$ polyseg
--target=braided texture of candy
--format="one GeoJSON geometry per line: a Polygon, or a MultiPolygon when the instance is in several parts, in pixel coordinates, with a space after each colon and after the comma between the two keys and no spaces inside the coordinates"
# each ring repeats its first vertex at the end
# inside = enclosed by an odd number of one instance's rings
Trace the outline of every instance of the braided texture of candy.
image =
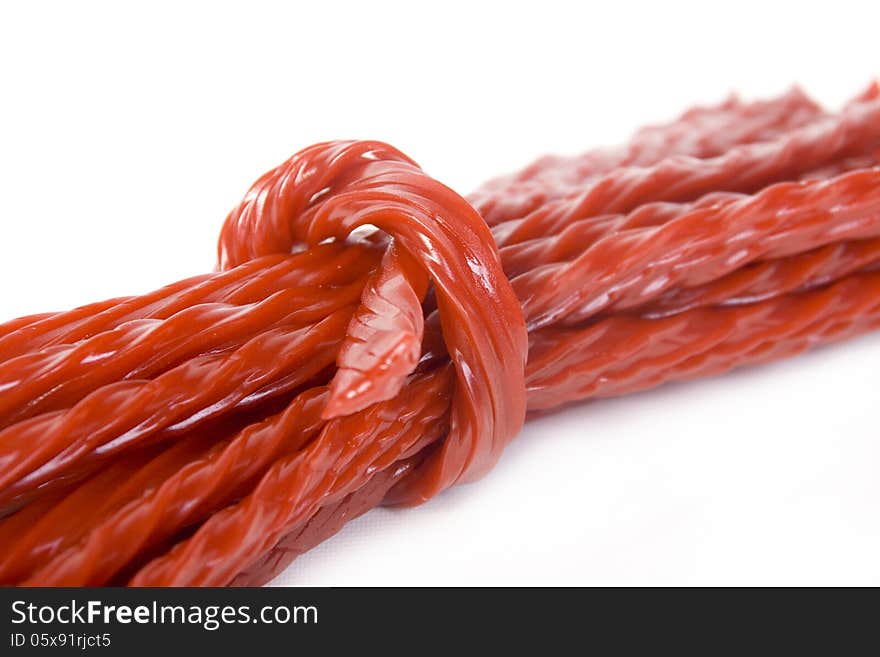
{"type": "Polygon", "coordinates": [[[0,583],[34,585],[252,585],[264,582],[353,518],[380,504],[415,505],[493,468],[531,411],[625,393],[780,358],[880,327],[880,88],[875,84],[835,114],[827,113],[797,89],[772,100],[747,103],[735,98],[713,107],[694,108],[671,123],[644,128],[626,145],[569,158],[548,157],[461,198],[387,143],[363,141],[329,142],[307,148],[260,178],[226,219],[219,239],[217,272],[174,283],[155,292],[0,323],[0,583]]]}

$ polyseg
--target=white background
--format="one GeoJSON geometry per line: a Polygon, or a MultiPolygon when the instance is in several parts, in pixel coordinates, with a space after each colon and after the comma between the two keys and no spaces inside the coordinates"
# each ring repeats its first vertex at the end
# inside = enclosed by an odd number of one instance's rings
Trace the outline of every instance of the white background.
{"type": "MultiPolygon", "coordinates": [[[[864,88],[880,70],[877,2],[707,3],[644,2],[558,3],[544,1],[527,4],[328,2],[166,4],[5,2],[0,10],[0,319],[146,290],[213,267],[215,233],[228,210],[258,175],[309,143],[332,138],[376,138],[396,144],[442,181],[465,193],[487,177],[517,168],[546,151],[569,152],[619,141],[642,123],[669,119],[693,103],[716,102],[732,89],[749,98],[777,94],[796,81],[831,107],[864,88]]],[[[494,471],[480,482],[450,491],[417,510],[372,512],[293,565],[277,583],[337,584],[880,584],[880,500],[877,367],[880,362],[880,337],[870,336],[785,363],[572,409],[529,423],[494,471]]]]}

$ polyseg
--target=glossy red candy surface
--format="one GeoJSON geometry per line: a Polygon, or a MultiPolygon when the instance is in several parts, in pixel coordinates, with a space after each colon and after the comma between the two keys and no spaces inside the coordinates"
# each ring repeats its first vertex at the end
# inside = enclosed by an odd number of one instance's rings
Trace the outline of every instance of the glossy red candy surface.
{"type": "Polygon", "coordinates": [[[217,272],[174,283],[147,295],[107,300],[66,312],[25,317],[0,324],[0,583],[23,585],[250,585],[264,583],[294,559],[376,505],[415,505],[492,469],[531,412],[703,376],[788,356],[880,326],[880,90],[875,84],[835,114],[825,112],[797,89],[772,100],[692,109],[673,122],[642,129],[624,146],[594,150],[573,158],[546,157],[463,198],[388,144],[366,141],[330,142],[309,147],[260,178],[226,219],[220,234],[217,272]]]}

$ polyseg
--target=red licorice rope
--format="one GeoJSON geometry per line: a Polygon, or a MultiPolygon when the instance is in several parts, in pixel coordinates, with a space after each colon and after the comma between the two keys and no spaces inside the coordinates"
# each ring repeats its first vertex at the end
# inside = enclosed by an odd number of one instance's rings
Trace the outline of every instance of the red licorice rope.
{"type": "Polygon", "coordinates": [[[457,482],[475,479],[492,467],[530,412],[574,401],[610,396],[783,357],[880,326],[880,88],[875,84],[836,114],[826,113],[797,89],[773,100],[746,103],[737,99],[689,111],[671,123],[644,128],[626,145],[569,158],[545,157],[518,173],[489,182],[466,200],[430,177],[401,152],[379,142],[332,142],[309,147],[260,178],[228,217],[220,235],[218,272],[174,283],[149,294],[12,320],[0,329],[0,583],[38,585],[243,585],[263,583],[297,557],[376,504],[420,504],[457,482]]]}

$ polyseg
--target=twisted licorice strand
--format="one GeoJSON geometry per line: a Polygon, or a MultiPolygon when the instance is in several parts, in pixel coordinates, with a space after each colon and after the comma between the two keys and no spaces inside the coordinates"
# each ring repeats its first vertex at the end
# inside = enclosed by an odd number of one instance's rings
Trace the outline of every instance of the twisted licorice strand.
{"type": "Polygon", "coordinates": [[[732,341],[716,354],[703,355],[692,361],[685,362],[677,370],[673,379],[657,375],[653,381],[645,382],[649,387],[668,381],[685,381],[725,373],[732,368],[731,362],[740,361],[752,366],[791,357],[816,347],[854,337],[877,329],[880,325],[880,312],[874,305],[862,316],[845,318],[838,320],[833,317],[820,318],[814,323],[803,328],[800,332],[782,340],[769,340],[752,345],[742,342],[732,341]]]}
{"type": "MultiPolygon", "coordinates": [[[[643,296],[646,287],[656,291],[655,282],[659,277],[643,279],[640,284],[641,293],[620,297],[598,315],[622,310],[666,314],[701,305],[721,302],[736,293],[741,297],[764,297],[772,290],[778,293],[835,279],[847,272],[862,268],[875,259],[870,239],[866,244],[852,244],[839,252],[834,245],[795,257],[781,257],[749,265],[725,275],[721,274],[717,280],[695,285],[686,281],[679,281],[680,287],[670,288],[653,301],[643,296]],[[817,268],[812,275],[804,268],[817,268]]],[[[702,207],[709,207],[713,216],[729,202],[749,198],[740,194],[711,194],[693,204],[652,203],[641,206],[634,212],[624,216],[615,215],[584,220],[574,223],[558,235],[545,239],[535,239],[504,247],[500,250],[505,269],[510,275],[525,274],[544,265],[564,262],[587,252],[592,244],[607,236],[609,243],[622,243],[631,235],[638,236],[638,232],[626,233],[636,229],[660,226],[702,207]]],[[[529,288],[529,281],[515,283],[515,287],[529,288]]],[[[643,235],[648,243],[651,238],[643,235]]]]}
{"type": "Polygon", "coordinates": [[[384,255],[381,265],[366,281],[358,308],[352,318],[336,361],[337,370],[332,379],[329,398],[323,414],[327,419],[357,412],[370,404],[396,395],[418,363],[421,355],[424,324],[422,301],[428,289],[428,278],[407,253],[392,244],[384,255]]]}
{"type": "Polygon", "coordinates": [[[799,180],[816,180],[832,178],[843,174],[861,169],[866,169],[880,166],[880,147],[870,152],[840,159],[827,164],[814,170],[805,173],[799,176],[799,180]]]}
{"type": "Polygon", "coordinates": [[[524,274],[513,281],[529,325],[536,328],[562,322],[575,324],[613,308],[633,307],[650,301],[672,287],[700,285],[758,259],[784,257],[840,240],[869,238],[880,235],[880,169],[853,172],[831,180],[778,184],[750,197],[696,210],[660,226],[628,231],[618,236],[610,236],[591,246],[573,261],[543,267],[524,274]]]}
{"type": "Polygon", "coordinates": [[[730,192],[712,192],[692,201],[682,203],[665,201],[650,202],[639,206],[629,213],[603,214],[572,218],[561,214],[547,216],[540,222],[530,222],[526,219],[518,219],[509,221],[494,227],[493,234],[503,250],[507,250],[525,247],[532,243],[554,238],[560,239],[562,233],[574,229],[584,232],[585,241],[581,245],[582,249],[605,236],[635,228],[661,225],[696,208],[709,206],[740,198],[745,194],[730,192]]]}
{"type": "MultiPolygon", "coordinates": [[[[412,160],[392,147],[378,142],[345,142],[341,141],[317,144],[302,150],[282,164],[261,176],[250,188],[239,205],[230,212],[223,225],[218,243],[218,265],[221,270],[227,270],[263,256],[275,254],[286,254],[307,244],[308,223],[299,221],[306,211],[325,200],[354,180],[359,171],[360,160],[375,158],[377,152],[382,156],[418,168],[412,160]]],[[[309,247],[313,248],[318,244],[310,242],[309,247]]]]}
{"type": "Polygon", "coordinates": [[[671,289],[650,303],[633,310],[642,316],[655,317],[674,314],[697,307],[751,303],[795,291],[808,289],[832,282],[852,273],[880,266],[880,238],[835,243],[799,254],[753,263],[703,285],[671,289]]]}
{"type": "MultiPolygon", "coordinates": [[[[637,130],[624,158],[604,170],[631,165],[649,165],[672,155],[685,154],[702,159],[716,157],[734,146],[771,140],[784,133],[803,126],[826,114],[822,108],[796,86],[776,98],[745,103],[736,102],[741,108],[731,113],[705,111],[704,107],[687,110],[682,116],[682,121],[671,124],[677,127],[670,131],[665,125],[650,125],[637,130]]],[[[583,182],[587,177],[603,172],[579,159],[573,170],[578,177],[572,184],[583,182]]]]}
{"type": "MultiPolygon", "coordinates": [[[[750,305],[743,311],[734,307],[720,313],[718,308],[700,309],[660,319],[620,316],[603,320],[583,330],[546,329],[535,333],[533,340],[533,368],[529,375],[530,408],[540,410],[558,403],[559,399],[568,400],[600,396],[602,391],[612,387],[639,385],[643,372],[650,374],[653,368],[650,364],[664,358],[671,358],[667,365],[709,352],[754,317],[756,306],[750,305]],[[571,358],[562,347],[576,342],[584,347],[588,357],[580,359],[571,358]]],[[[766,304],[761,307],[766,311],[774,306],[766,304]]]]}
{"type": "MultiPolygon", "coordinates": [[[[565,226],[557,233],[551,225],[551,233],[547,238],[518,233],[517,228],[523,224],[517,221],[510,221],[497,227],[504,231],[504,243],[499,250],[505,273],[512,279],[544,265],[569,261],[579,256],[591,246],[603,238],[620,239],[625,231],[660,226],[700,208],[713,206],[717,209],[727,202],[745,199],[747,195],[721,192],[706,195],[694,203],[646,203],[627,215],[603,215],[579,220],[565,226]]],[[[824,173],[841,175],[863,167],[857,166],[866,162],[862,159],[857,162],[851,162],[830,168],[824,173]]],[[[709,293],[698,285],[696,290],[691,291],[685,287],[679,291],[685,298],[709,293]]],[[[676,307],[684,307],[680,302],[672,304],[660,302],[657,309],[651,312],[667,312],[676,307]]],[[[880,160],[872,157],[869,162],[874,167],[880,160]]],[[[695,300],[688,307],[709,302],[695,300]]],[[[638,299],[635,308],[643,307],[638,299]]],[[[864,258],[858,255],[857,260],[864,263],[864,258]]],[[[746,273],[752,268],[746,267],[742,273],[746,273]]],[[[795,288],[787,286],[786,291],[795,288]]],[[[822,179],[815,175],[814,180],[822,179]]]]}
{"type": "MultiPolygon", "coordinates": [[[[384,167],[397,166],[407,173],[419,167],[395,148],[376,142],[332,142],[307,148],[264,175],[249,189],[243,200],[228,216],[221,231],[218,252],[220,267],[227,268],[247,259],[270,253],[285,252],[321,243],[309,237],[314,220],[305,216],[358,183],[366,164],[381,159],[384,167]]],[[[407,253],[391,244],[378,271],[367,280],[360,306],[354,315],[338,359],[339,370],[331,383],[331,394],[328,400],[327,417],[354,412],[369,404],[394,395],[418,360],[417,350],[421,341],[420,302],[427,286],[426,278],[407,253]],[[374,377],[364,377],[358,367],[372,371],[374,377]],[[359,357],[368,359],[367,363],[356,363],[359,357]]],[[[406,202],[397,197],[398,206],[406,202]]]]}
{"type": "MultiPolygon", "coordinates": [[[[737,95],[732,94],[716,105],[691,107],[671,121],[644,126],[636,131],[628,142],[614,146],[603,146],[572,156],[544,155],[517,171],[490,179],[481,184],[470,196],[478,197],[484,192],[506,190],[514,184],[540,180],[550,185],[554,183],[582,176],[587,177],[627,164],[637,164],[640,153],[651,152],[661,144],[660,150],[664,157],[685,150],[697,141],[693,135],[708,123],[712,125],[711,136],[717,135],[717,128],[726,120],[731,120],[729,127],[737,127],[742,123],[744,104],[737,95]]],[[[771,106],[785,100],[793,90],[778,98],[755,102],[756,106],[771,106]]],[[[771,126],[778,120],[774,112],[759,112],[771,126]]]]}
{"type": "MultiPolygon", "coordinates": [[[[275,381],[230,407],[218,412],[193,416],[172,426],[151,433],[134,444],[119,440],[107,445],[101,445],[80,455],[73,464],[65,467],[62,473],[33,488],[27,479],[13,486],[4,495],[4,508],[0,509],[0,516],[14,512],[24,506],[29,509],[33,502],[42,502],[47,499],[55,499],[59,495],[68,495],[109,465],[133,455],[135,461],[149,459],[151,454],[160,453],[179,443],[196,441],[208,435],[214,442],[224,440],[223,436],[231,436],[248,425],[280,412],[292,399],[296,390],[304,390],[310,385],[322,385],[327,379],[328,366],[318,374],[309,378],[308,382],[297,384],[301,374],[296,372],[275,381]]],[[[54,467],[59,464],[55,461],[46,467],[54,467]]]]}
{"type": "Polygon", "coordinates": [[[592,245],[604,238],[620,238],[628,231],[661,226],[698,209],[709,207],[720,207],[726,203],[745,198],[745,194],[725,193],[718,192],[707,195],[693,202],[685,203],[661,202],[644,204],[628,214],[614,214],[583,218],[561,226],[549,225],[547,235],[534,235],[516,230],[525,225],[515,220],[498,226],[504,229],[510,226],[512,230],[506,232],[500,251],[505,272],[511,279],[548,264],[569,261],[579,256],[592,245]]]}
{"type": "MultiPolygon", "coordinates": [[[[543,408],[545,398],[551,405],[556,403],[559,393],[566,390],[566,381],[571,380],[578,382],[577,394],[589,397],[596,395],[601,386],[610,384],[607,374],[618,369],[627,371],[626,383],[632,381],[633,362],[649,362],[650,358],[672,354],[684,358],[708,351],[733,333],[740,318],[735,307],[720,313],[718,307],[690,311],[666,318],[646,318],[624,315],[607,318],[582,329],[542,329],[532,334],[532,366],[528,377],[531,408],[543,408]],[[584,357],[576,358],[567,352],[575,342],[583,348],[584,357]],[[589,387],[584,387],[581,380],[588,376],[589,387]]],[[[747,319],[754,311],[754,305],[746,306],[747,319]]]]}
{"type": "MultiPolygon", "coordinates": [[[[691,308],[720,303],[742,302],[761,299],[799,289],[829,282],[880,261],[880,242],[874,239],[837,242],[793,255],[764,259],[758,258],[753,262],[705,283],[691,284],[681,281],[678,287],[670,287],[654,298],[644,294],[623,294],[615,300],[609,300],[609,306],[591,317],[604,316],[623,311],[651,315],[673,314],[691,308]]],[[[552,240],[545,245],[537,245],[524,251],[516,249],[511,260],[514,264],[529,253],[534,253],[536,261],[564,261],[564,253],[555,249],[552,240]]],[[[641,289],[651,288],[653,278],[641,282],[641,289]]],[[[509,251],[502,249],[502,256],[508,255],[509,251]]]]}
{"type": "Polygon", "coordinates": [[[121,497],[140,493],[143,474],[141,466],[159,453],[156,447],[109,462],[73,489],[56,491],[30,502],[14,513],[0,520],[0,544],[6,547],[0,554],[0,584],[9,585],[18,583],[38,566],[44,563],[59,550],[77,541],[89,528],[92,520],[116,509],[115,501],[121,497]]]}
{"type": "MultiPolygon", "coordinates": [[[[581,255],[586,256],[592,246],[604,238],[608,241],[602,245],[625,243],[629,236],[639,236],[638,230],[662,226],[702,208],[708,208],[713,216],[733,201],[748,200],[748,196],[740,194],[720,193],[707,195],[695,203],[680,204],[668,203],[651,203],[641,206],[628,215],[611,215],[585,219],[571,224],[560,233],[546,238],[534,238],[502,247],[500,251],[504,267],[509,276],[526,275],[526,280],[515,283],[517,290],[530,288],[529,273],[545,264],[565,263],[563,267],[573,266],[570,261],[581,255]]],[[[782,278],[782,273],[775,271],[787,260],[783,256],[765,266],[745,267],[726,276],[722,274],[717,281],[694,286],[683,282],[680,287],[660,294],[656,303],[645,299],[643,290],[653,285],[656,278],[642,280],[640,287],[643,293],[619,300],[602,312],[606,314],[614,310],[640,310],[646,307],[651,308],[650,312],[669,312],[687,307],[722,301],[725,296],[718,291],[735,280],[740,280],[740,294],[756,296],[764,294],[761,286],[751,290],[745,281],[759,282],[759,272],[768,279],[763,288],[773,287],[769,283],[782,278]],[[674,301],[677,296],[691,301],[674,301]],[[699,300],[704,294],[707,299],[699,300]]],[[[841,258],[851,255],[856,256],[859,268],[867,264],[863,250],[854,247],[841,254],[841,258]]],[[[794,261],[783,268],[789,273],[796,267],[794,261]]],[[[789,284],[783,291],[794,289],[798,284],[789,284]]],[[[643,238],[650,243],[649,233],[643,233],[643,238]]],[[[827,250],[826,254],[832,261],[837,260],[827,250]]],[[[810,284],[806,278],[800,285],[810,284]]]]}
{"type": "MultiPolygon", "coordinates": [[[[8,336],[18,334],[21,329],[33,330],[34,327],[62,313],[54,312],[45,312],[24,316],[0,323],[0,360],[5,359],[7,350],[1,347],[8,336]]],[[[93,313],[98,313],[117,304],[133,299],[135,297],[118,297],[86,305],[64,313],[70,317],[74,317],[78,313],[79,317],[88,317],[93,313]]],[[[16,353],[13,349],[8,351],[16,353]]],[[[179,286],[183,282],[178,282],[179,286]]]]}
{"type": "Polygon", "coordinates": [[[414,456],[400,460],[390,467],[376,473],[361,487],[336,502],[324,506],[308,519],[296,525],[271,548],[241,571],[228,583],[232,586],[259,586],[264,584],[288,565],[296,558],[336,533],[347,523],[381,504],[391,489],[405,477],[410,475],[424,459],[423,452],[414,456]]]}
{"type": "Polygon", "coordinates": [[[774,139],[796,128],[802,127],[823,116],[824,112],[800,90],[796,88],[778,98],[746,104],[732,98],[718,106],[691,109],[672,122],[640,129],[628,143],[620,147],[599,149],[572,158],[558,157],[545,157],[514,175],[489,181],[468,198],[491,225],[526,215],[538,207],[583,187],[589,180],[622,167],[651,166],[668,157],[686,155],[702,159],[718,156],[735,146],[774,139]]]}
{"type": "Polygon", "coordinates": [[[263,387],[283,378],[287,390],[300,385],[332,363],[338,345],[351,314],[351,307],[335,312],[313,326],[296,329],[274,329],[257,335],[232,353],[201,355],[153,379],[121,382],[102,387],[70,409],[36,416],[0,431],[0,461],[4,466],[0,475],[0,501],[4,502],[74,467],[83,455],[95,451],[106,456],[132,447],[163,430],[166,437],[177,427],[188,430],[195,423],[220,415],[263,387]]]}
{"type": "Polygon", "coordinates": [[[256,481],[278,457],[301,449],[324,425],[320,418],[326,395],[326,389],[313,388],[296,397],[283,412],[247,426],[226,442],[214,442],[202,453],[194,457],[185,451],[186,445],[172,447],[157,458],[175,463],[143,484],[143,490],[111,513],[104,512],[92,518],[86,535],[74,545],[58,545],[64,537],[53,537],[51,558],[32,575],[32,581],[53,585],[99,585],[110,581],[118,571],[154,546],[167,540],[186,527],[201,521],[251,489],[256,481]]]}
{"type": "Polygon", "coordinates": [[[774,141],[738,146],[715,158],[703,160],[680,156],[668,158],[651,167],[634,167],[617,169],[578,189],[578,193],[545,203],[524,217],[517,230],[540,235],[545,224],[565,223],[592,216],[613,213],[628,213],[644,203],[661,201],[684,202],[696,200],[708,193],[721,191],[726,192],[752,193],[774,183],[794,179],[802,174],[850,156],[874,152],[880,145],[880,99],[851,105],[840,115],[822,119],[785,135],[774,141]]]}
{"type": "MultiPolygon", "coordinates": [[[[608,387],[596,398],[616,396],[651,388],[669,382],[681,382],[718,375],[745,365],[753,366],[794,356],[815,347],[853,337],[880,327],[880,309],[875,305],[866,305],[865,314],[837,319],[832,316],[817,317],[815,322],[806,324],[799,330],[783,338],[770,338],[763,341],[754,336],[747,336],[742,339],[732,337],[712,350],[697,354],[676,364],[670,372],[663,372],[664,360],[652,363],[654,369],[652,374],[643,372],[636,387],[623,386],[619,388],[608,387]]],[[[877,295],[876,287],[871,294],[877,295]]]]}
{"type": "Polygon", "coordinates": [[[0,582],[19,582],[38,565],[44,564],[59,551],[77,543],[102,518],[113,513],[130,501],[138,498],[175,475],[180,468],[229,443],[250,425],[279,415],[292,402],[292,397],[286,396],[256,409],[241,410],[241,406],[223,415],[201,423],[181,435],[175,435],[172,445],[162,444],[162,431],[146,446],[108,459],[93,452],[78,460],[75,474],[53,479],[39,488],[38,494],[30,494],[31,501],[16,512],[0,520],[0,544],[7,542],[15,547],[0,557],[0,582]],[[30,551],[32,560],[26,559],[30,551]]]}
{"type": "MultiPolygon", "coordinates": [[[[363,187],[331,198],[314,219],[312,240],[343,234],[363,224],[373,224],[394,235],[395,243],[415,261],[421,263],[433,282],[443,338],[457,373],[450,433],[439,451],[422,465],[420,474],[407,480],[410,490],[398,492],[400,499],[406,498],[412,503],[426,500],[460,479],[476,477],[495,463],[506,443],[517,433],[525,414],[524,388],[521,384],[526,349],[526,337],[519,306],[500,267],[499,258],[484,224],[454,192],[424,176],[420,171],[393,166],[380,168],[374,176],[362,175],[363,187]]],[[[414,290],[421,281],[409,284],[414,290]]]]}
{"type": "Polygon", "coordinates": [[[53,345],[73,343],[117,326],[125,321],[136,319],[155,318],[162,319],[195,303],[214,301],[216,292],[227,289],[231,285],[254,274],[267,271],[266,262],[254,262],[246,268],[230,273],[223,280],[209,274],[191,277],[168,285],[143,295],[115,298],[82,306],[68,311],[31,316],[23,327],[18,319],[0,326],[0,362],[53,345]],[[13,326],[15,330],[5,330],[13,326]]]}
{"type": "MultiPolygon", "coordinates": [[[[208,274],[182,280],[145,295],[115,298],[107,301],[89,304],[71,310],[40,317],[22,329],[7,334],[0,338],[0,361],[56,344],[76,341],[97,333],[109,327],[114,327],[130,313],[148,309],[147,312],[141,312],[140,317],[148,317],[153,315],[148,312],[163,300],[194,288],[212,279],[212,275],[208,274]]],[[[182,310],[189,299],[185,297],[180,307],[182,310]]],[[[234,275],[243,278],[247,273],[243,271],[234,275]]]]}
{"type": "Polygon", "coordinates": [[[119,298],[88,305],[69,311],[30,317],[24,327],[19,320],[13,320],[16,329],[5,334],[0,329],[0,362],[58,344],[72,344],[104,331],[113,329],[125,322],[141,319],[165,319],[193,305],[208,303],[226,303],[240,305],[259,301],[269,293],[285,289],[291,285],[308,286],[342,285],[358,280],[375,266],[376,250],[365,244],[322,244],[308,251],[289,256],[273,255],[243,263],[241,267],[217,274],[192,277],[140,296],[119,298]]]}
{"type": "Polygon", "coordinates": [[[812,335],[820,342],[841,338],[870,326],[880,310],[880,272],[862,272],[849,275],[834,283],[817,289],[789,294],[765,301],[736,306],[701,308],[658,319],[622,316],[610,318],[583,329],[544,329],[533,334],[527,378],[530,410],[541,410],[574,400],[612,396],[643,389],[667,381],[718,373],[749,362],[749,350],[812,335]],[[717,354],[724,356],[709,369],[700,369],[706,362],[692,359],[711,358],[717,354]],[[838,327],[827,335],[821,334],[826,324],[838,327]]]}
{"type": "Polygon", "coordinates": [[[210,436],[200,435],[178,441],[169,449],[162,449],[155,445],[110,461],[90,476],[73,485],[30,503],[14,514],[0,521],[0,533],[7,535],[17,531],[16,546],[0,559],[0,583],[19,583],[35,570],[46,563],[61,550],[77,543],[89,532],[98,519],[115,512],[122,504],[143,494],[154,482],[170,476],[190,459],[197,459],[215,444],[223,444],[226,438],[222,431],[210,436]]]}
{"type": "Polygon", "coordinates": [[[142,586],[169,585],[185,582],[200,585],[225,584],[277,543],[292,526],[312,516],[321,505],[338,501],[368,481],[371,473],[391,467],[415,445],[423,445],[427,437],[437,438],[446,429],[444,420],[450,404],[451,369],[447,367],[417,378],[394,399],[379,403],[354,415],[330,421],[315,440],[298,453],[276,460],[253,491],[239,502],[213,515],[202,524],[193,536],[180,542],[165,554],[151,561],[134,576],[130,584],[142,586]]]}
{"type": "Polygon", "coordinates": [[[352,411],[392,396],[415,363],[411,347],[418,337],[419,324],[400,320],[416,316],[428,276],[433,283],[443,331],[457,374],[452,430],[437,456],[425,463],[409,494],[412,501],[423,501],[463,477],[473,477],[490,467],[524,420],[525,397],[521,383],[526,349],[526,335],[518,303],[499,265],[499,257],[485,223],[459,195],[423,173],[410,159],[388,145],[377,142],[337,142],[306,149],[261,178],[226,220],[218,247],[222,266],[277,250],[287,251],[300,244],[315,245],[328,238],[343,239],[362,226],[376,226],[392,238],[388,253],[398,251],[402,258],[385,258],[374,282],[388,281],[398,289],[392,294],[369,285],[341,350],[344,359],[351,349],[374,356],[368,388],[361,385],[362,380],[345,359],[339,363],[353,390],[334,378],[326,416],[352,411]],[[408,337],[402,350],[397,342],[388,342],[388,325],[406,329],[408,337]]]}
{"type": "MultiPolygon", "coordinates": [[[[525,179],[503,186],[495,186],[470,198],[492,226],[521,217],[529,217],[538,210],[532,220],[541,220],[540,206],[559,208],[555,202],[578,194],[602,177],[612,177],[616,170],[637,167],[652,167],[671,157],[686,156],[702,159],[715,158],[733,149],[754,143],[778,141],[797,129],[806,127],[829,116],[796,88],[781,98],[753,103],[744,107],[757,118],[759,132],[740,135],[737,123],[739,116],[736,111],[729,113],[729,123],[725,121],[724,104],[714,113],[713,108],[689,110],[677,121],[638,132],[627,145],[610,150],[611,160],[602,157],[609,149],[599,149],[574,158],[584,161],[576,178],[565,185],[555,167],[564,164],[568,158],[556,158],[557,165],[550,161],[525,169],[525,179]],[[702,138],[715,142],[716,148],[702,151],[692,149],[702,140],[692,138],[688,131],[692,111],[697,116],[706,115],[708,129],[702,138]],[[529,179],[545,168],[552,173],[539,183],[529,179]],[[659,148],[645,147],[646,135],[647,143],[661,144],[659,148]],[[760,132],[761,121],[767,121],[766,131],[760,132]],[[591,161],[596,153],[600,154],[598,161],[591,161]],[[669,150],[661,148],[664,140],[669,150]],[[781,122],[776,121],[781,113],[781,122]]],[[[880,99],[880,83],[875,82],[846,104],[845,109],[880,99]]],[[[821,163],[820,168],[829,164],[821,163]]]]}
{"type": "Polygon", "coordinates": [[[0,364],[0,390],[6,391],[0,400],[0,428],[38,414],[70,407],[101,386],[120,380],[135,379],[150,379],[200,354],[238,348],[255,335],[280,326],[290,329],[301,328],[321,320],[331,313],[357,301],[360,291],[360,284],[317,291],[312,288],[290,287],[271,294],[259,302],[239,306],[217,303],[190,306],[164,320],[154,319],[132,320],[72,345],[59,345],[23,355],[0,364]]]}

